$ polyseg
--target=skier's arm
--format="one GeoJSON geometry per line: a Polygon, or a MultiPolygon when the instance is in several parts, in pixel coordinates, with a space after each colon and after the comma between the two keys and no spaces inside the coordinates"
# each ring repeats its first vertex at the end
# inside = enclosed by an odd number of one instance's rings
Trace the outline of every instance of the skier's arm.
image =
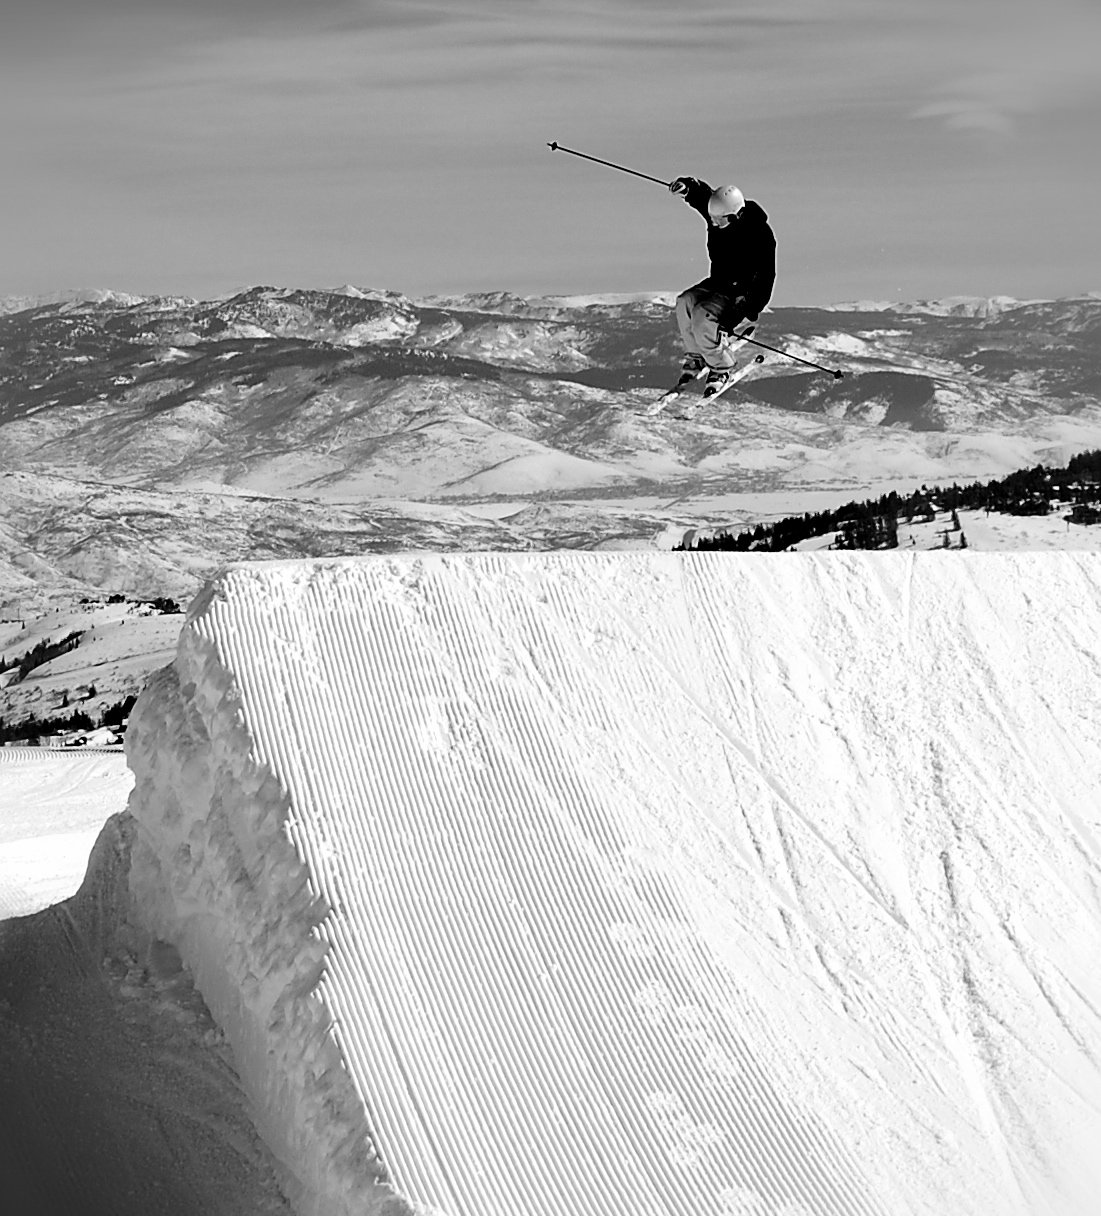
{"type": "Polygon", "coordinates": [[[776,241],[771,229],[766,227],[758,252],[757,263],[746,293],[749,319],[754,319],[769,302],[776,278],[776,241]]]}
{"type": "Polygon", "coordinates": [[[670,191],[683,197],[685,202],[708,220],[707,204],[713,190],[704,180],[683,176],[675,179],[669,186],[670,191]]]}
{"type": "Polygon", "coordinates": [[[766,225],[758,240],[753,257],[753,266],[749,275],[738,284],[738,293],[733,302],[749,321],[756,321],[760,313],[768,303],[771,296],[776,276],[776,241],[771,229],[766,225]]]}

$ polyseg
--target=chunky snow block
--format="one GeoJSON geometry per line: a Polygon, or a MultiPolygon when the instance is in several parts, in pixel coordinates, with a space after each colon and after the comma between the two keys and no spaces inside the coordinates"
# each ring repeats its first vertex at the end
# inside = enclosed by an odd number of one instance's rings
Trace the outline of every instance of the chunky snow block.
{"type": "Polygon", "coordinates": [[[175,661],[142,695],[127,737],[138,827],[130,889],[148,928],[178,947],[232,1044],[263,1133],[284,1164],[300,1211],[333,1216],[404,1208],[458,1216],[841,1216],[1085,1212],[1101,1191],[1100,842],[1101,561],[1091,555],[872,555],[560,554],[397,557],[231,567],[192,606],[175,661]]]}

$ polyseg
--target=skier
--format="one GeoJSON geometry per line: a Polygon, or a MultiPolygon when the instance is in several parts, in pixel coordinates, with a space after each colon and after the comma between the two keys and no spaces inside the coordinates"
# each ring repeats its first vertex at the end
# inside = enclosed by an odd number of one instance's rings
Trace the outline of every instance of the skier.
{"type": "Polygon", "coordinates": [[[680,196],[706,219],[710,276],[681,293],[676,300],[676,318],[686,354],[678,389],[708,371],[704,395],[710,398],[727,387],[736,357],[723,338],[744,320],[755,321],[770,299],[775,278],[775,237],[762,207],[754,201],[745,199],[739,188],[730,184],[713,189],[701,179],[683,176],[669,183],[669,190],[680,196]]]}

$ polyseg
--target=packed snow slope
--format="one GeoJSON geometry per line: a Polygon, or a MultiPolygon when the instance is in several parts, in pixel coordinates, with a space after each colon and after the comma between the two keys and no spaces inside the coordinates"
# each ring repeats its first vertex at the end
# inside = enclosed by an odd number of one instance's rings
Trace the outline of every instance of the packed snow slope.
{"type": "Polygon", "coordinates": [[[578,553],[410,556],[232,566],[193,604],[174,665],[158,674],[137,706],[127,738],[139,832],[129,882],[139,916],[179,949],[229,1040],[265,1137],[285,1166],[299,1211],[332,1215],[404,1209],[389,1185],[423,1211],[458,1216],[991,1216],[1098,1213],[1101,1193],[1101,780],[1101,561],[1090,555],[892,553],[779,555],[578,553]]]}
{"type": "Polygon", "coordinates": [[[134,780],[119,752],[4,747],[0,749],[0,921],[8,917],[25,916],[60,902],[76,892],[88,866],[88,859],[101,828],[110,815],[124,807],[134,780]]]}

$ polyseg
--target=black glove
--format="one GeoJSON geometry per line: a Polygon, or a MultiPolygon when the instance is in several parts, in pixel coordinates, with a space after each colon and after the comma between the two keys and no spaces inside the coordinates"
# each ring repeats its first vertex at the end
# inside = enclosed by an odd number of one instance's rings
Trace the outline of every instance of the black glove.
{"type": "Polygon", "coordinates": [[[738,295],[733,298],[723,311],[719,319],[723,328],[731,329],[743,320],[747,320],[751,322],[757,322],[759,315],[759,310],[753,307],[746,295],[738,295]],[[732,318],[728,323],[726,319],[728,315],[732,318]]]}
{"type": "Polygon", "coordinates": [[[718,317],[719,328],[725,331],[732,332],[747,316],[746,307],[746,300],[744,296],[737,296],[727,302],[722,308],[718,317]]]}
{"type": "Polygon", "coordinates": [[[670,182],[668,188],[673,193],[682,196],[687,196],[696,179],[682,176],[677,178],[670,182]]]}

